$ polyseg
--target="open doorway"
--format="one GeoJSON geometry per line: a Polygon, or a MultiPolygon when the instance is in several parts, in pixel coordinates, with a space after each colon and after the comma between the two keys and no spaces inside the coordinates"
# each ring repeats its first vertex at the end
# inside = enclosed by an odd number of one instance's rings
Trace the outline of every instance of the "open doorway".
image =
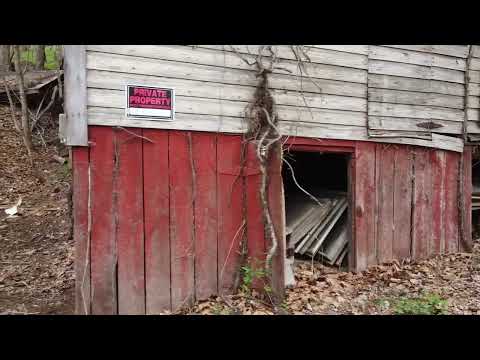
{"type": "Polygon", "coordinates": [[[349,166],[350,156],[346,153],[337,153],[314,151],[299,151],[291,150],[284,153],[285,164],[282,169],[282,175],[284,188],[286,223],[286,266],[285,270],[286,286],[294,286],[293,265],[295,260],[308,260],[318,262],[324,265],[348,270],[348,251],[351,240],[351,223],[349,213],[350,193],[349,166]]]}

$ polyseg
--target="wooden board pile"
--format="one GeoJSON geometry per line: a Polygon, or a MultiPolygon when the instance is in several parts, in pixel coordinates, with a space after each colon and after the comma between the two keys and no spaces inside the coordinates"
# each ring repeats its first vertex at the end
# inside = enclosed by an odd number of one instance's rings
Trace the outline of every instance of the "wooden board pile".
{"type": "Polygon", "coordinates": [[[474,184],[472,190],[472,210],[480,210],[480,185],[478,184],[474,184]]]}
{"type": "Polygon", "coordinates": [[[293,194],[289,197],[286,209],[286,231],[288,248],[293,250],[295,254],[306,256],[319,260],[330,265],[340,266],[345,258],[348,247],[348,228],[347,213],[348,201],[345,193],[337,192],[325,192],[317,191],[314,195],[318,202],[314,201],[305,194],[293,194]]]}

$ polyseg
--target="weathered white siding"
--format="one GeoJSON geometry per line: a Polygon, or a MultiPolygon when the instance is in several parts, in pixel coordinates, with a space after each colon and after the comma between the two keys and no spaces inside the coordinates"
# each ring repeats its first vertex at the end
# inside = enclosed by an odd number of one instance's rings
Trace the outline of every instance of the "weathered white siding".
{"type": "Polygon", "coordinates": [[[473,45],[470,54],[470,58],[468,62],[468,77],[466,109],[467,113],[467,129],[468,133],[476,134],[480,133],[480,58],[480,45],[473,45]]]}
{"type": "Polygon", "coordinates": [[[389,137],[396,136],[401,137],[430,138],[432,133],[449,134],[463,134],[465,95],[465,75],[468,46],[411,45],[390,45],[376,46],[370,45],[368,58],[368,127],[370,136],[389,137]],[[434,128],[428,126],[433,124],[434,128]]]}
{"type": "MultiPolygon", "coordinates": [[[[410,45],[403,46],[393,45],[378,46],[366,45],[308,45],[304,47],[308,58],[301,69],[296,54],[290,46],[276,46],[277,67],[270,76],[269,84],[276,102],[281,132],[287,135],[416,144],[460,151],[464,141],[451,135],[462,135],[464,121],[466,60],[468,50],[466,46],[410,45]],[[417,125],[432,121],[441,127],[430,131],[417,125]]],[[[246,131],[245,110],[252,100],[258,81],[253,62],[259,50],[259,45],[140,46],[132,45],[88,45],[86,49],[88,123],[92,125],[110,125],[239,133],[246,131]],[[172,121],[126,120],[124,112],[125,101],[124,86],[130,83],[143,84],[176,88],[176,119],[172,121]]],[[[476,71],[477,83],[471,86],[472,105],[479,95],[480,71],[476,71]]],[[[478,106],[470,108],[478,114],[478,106]]]]}

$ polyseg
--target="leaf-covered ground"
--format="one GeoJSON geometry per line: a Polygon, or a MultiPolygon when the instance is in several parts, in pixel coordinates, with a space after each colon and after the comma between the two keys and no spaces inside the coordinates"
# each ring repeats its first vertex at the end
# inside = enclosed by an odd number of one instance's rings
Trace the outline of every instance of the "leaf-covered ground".
{"type": "Polygon", "coordinates": [[[193,308],[184,310],[183,313],[196,314],[293,314],[297,315],[322,314],[388,314],[407,313],[420,313],[426,307],[418,305],[428,300],[432,303],[428,313],[435,313],[434,308],[439,302],[446,314],[469,314],[480,315],[480,244],[476,241],[473,253],[464,253],[444,255],[416,263],[404,264],[395,263],[373,267],[368,270],[358,274],[342,272],[316,264],[312,267],[311,262],[297,262],[296,267],[297,286],[293,289],[288,289],[285,301],[274,309],[266,299],[259,300],[257,296],[242,294],[233,296],[213,298],[196,304],[193,308]]]}
{"type": "Polygon", "coordinates": [[[68,165],[62,165],[53,159],[54,155],[66,156],[65,150],[55,144],[56,130],[55,124],[47,119],[41,124],[45,132],[42,136],[45,146],[36,131],[34,141],[37,151],[34,162],[45,181],[41,181],[33,173],[21,139],[13,130],[10,115],[7,108],[0,106],[0,314],[41,314],[52,313],[57,314],[73,312],[73,287],[74,283],[73,262],[74,257],[73,244],[69,237],[71,223],[69,213],[69,195],[71,178],[68,165]],[[8,217],[4,210],[17,202],[18,198],[23,198],[17,216],[8,217]]]}

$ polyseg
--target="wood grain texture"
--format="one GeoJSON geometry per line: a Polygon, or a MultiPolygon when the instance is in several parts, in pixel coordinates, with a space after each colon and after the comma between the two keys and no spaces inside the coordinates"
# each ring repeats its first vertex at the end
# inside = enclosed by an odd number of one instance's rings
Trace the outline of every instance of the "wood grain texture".
{"type": "Polygon", "coordinates": [[[443,253],[445,245],[445,229],[444,218],[446,189],[445,187],[446,175],[447,177],[446,171],[445,152],[440,150],[435,150],[430,153],[430,160],[432,168],[432,227],[431,238],[429,242],[428,254],[431,255],[443,253]]]}
{"type": "Polygon", "coordinates": [[[463,190],[460,196],[463,196],[463,208],[459,210],[464,212],[464,227],[463,231],[464,239],[460,243],[460,251],[471,251],[473,245],[472,232],[472,164],[472,146],[466,146],[463,155],[463,190]]]}
{"type": "Polygon", "coordinates": [[[394,195],[395,191],[394,184],[395,164],[394,160],[395,148],[391,145],[378,144],[376,148],[376,192],[377,196],[376,221],[377,257],[379,263],[383,263],[393,259],[394,216],[394,195]]]}
{"type": "Polygon", "coordinates": [[[116,200],[116,181],[118,181],[118,172],[115,168],[115,139],[113,129],[108,127],[89,127],[89,138],[92,143],[90,151],[91,191],[91,278],[92,314],[106,315],[117,313],[117,302],[116,271],[117,261],[116,238],[116,226],[118,219],[116,200]]]}
{"type": "Polygon", "coordinates": [[[444,214],[445,234],[445,252],[450,253],[458,251],[459,247],[459,214],[458,210],[459,208],[458,204],[459,158],[459,154],[448,152],[446,152],[446,175],[445,186],[446,190],[445,197],[445,210],[444,214]]]}
{"type": "Polygon", "coordinates": [[[195,230],[195,296],[197,300],[203,300],[217,294],[218,289],[217,278],[217,237],[218,233],[217,190],[217,138],[215,133],[192,133],[193,157],[195,172],[195,191],[194,208],[195,230]]]}
{"type": "MultiPolygon", "coordinates": [[[[246,217],[247,231],[248,257],[250,265],[254,270],[265,268],[266,252],[266,244],[263,211],[260,195],[261,178],[260,165],[256,153],[256,143],[250,141],[247,145],[246,178],[246,200],[247,208],[246,217]]],[[[260,290],[264,288],[264,279],[255,278],[252,284],[253,288],[260,290]]],[[[276,172],[274,176],[279,175],[276,172]]]]}
{"type": "MultiPolygon", "coordinates": [[[[272,289],[275,301],[279,304],[285,299],[285,272],[286,241],[285,230],[286,223],[285,212],[285,202],[282,175],[282,159],[281,148],[276,151],[272,151],[270,166],[268,170],[270,175],[268,186],[268,195],[271,215],[278,241],[278,246],[276,254],[272,260],[272,289]]],[[[267,246],[272,245],[267,242],[267,246]]]]}
{"type": "Polygon", "coordinates": [[[192,304],[194,300],[194,255],[195,251],[194,242],[194,201],[193,197],[191,153],[189,149],[188,132],[173,131],[169,133],[169,172],[170,194],[170,234],[171,256],[171,284],[172,310],[177,310],[184,306],[188,306],[192,304]]]}
{"type": "Polygon", "coordinates": [[[85,147],[74,147],[72,150],[73,206],[73,234],[75,245],[75,314],[80,315],[87,315],[91,313],[90,274],[90,247],[89,210],[89,197],[90,193],[89,172],[89,148],[85,147]]]}
{"type": "Polygon", "coordinates": [[[355,206],[354,210],[355,224],[355,257],[356,271],[363,271],[368,265],[373,265],[377,263],[376,254],[375,214],[375,207],[376,203],[375,194],[375,150],[376,144],[368,142],[357,142],[355,156],[355,206]]]}
{"type": "Polygon", "coordinates": [[[223,294],[231,292],[233,286],[239,269],[240,251],[241,242],[245,234],[245,225],[242,212],[244,187],[240,172],[242,139],[240,136],[220,135],[217,141],[217,164],[218,168],[217,177],[217,184],[218,232],[218,281],[219,293],[223,294]]]}
{"type": "Polygon", "coordinates": [[[168,131],[160,130],[143,129],[143,135],[145,139],[143,145],[144,166],[143,171],[145,251],[145,272],[146,314],[157,314],[165,310],[171,310],[170,275],[170,237],[169,170],[168,131]]]}
{"type": "Polygon", "coordinates": [[[414,206],[413,210],[412,249],[412,258],[417,259],[425,259],[428,255],[428,250],[432,226],[432,183],[430,155],[431,150],[422,148],[416,148],[414,155],[414,174],[415,178],[413,190],[414,192],[413,196],[414,206]]]}
{"type": "Polygon", "coordinates": [[[394,191],[394,200],[393,198],[394,207],[393,211],[394,215],[393,253],[394,259],[404,259],[410,257],[411,243],[411,227],[412,205],[412,184],[413,180],[412,173],[412,160],[411,148],[408,146],[395,146],[394,161],[394,177],[393,181],[394,191]]]}
{"type": "Polygon", "coordinates": [[[118,297],[118,314],[135,315],[145,314],[145,276],[144,241],[144,222],[143,213],[144,209],[143,198],[143,172],[142,129],[131,129],[127,132],[118,128],[115,132],[115,139],[117,146],[117,153],[118,179],[115,190],[118,195],[118,199],[116,212],[118,213],[117,234],[118,269],[117,279],[118,297]]]}
{"type": "Polygon", "coordinates": [[[65,139],[64,144],[71,146],[88,146],[87,104],[86,56],[86,50],[85,45],[64,45],[64,86],[65,95],[64,99],[65,103],[66,126],[63,132],[65,139]]]}

